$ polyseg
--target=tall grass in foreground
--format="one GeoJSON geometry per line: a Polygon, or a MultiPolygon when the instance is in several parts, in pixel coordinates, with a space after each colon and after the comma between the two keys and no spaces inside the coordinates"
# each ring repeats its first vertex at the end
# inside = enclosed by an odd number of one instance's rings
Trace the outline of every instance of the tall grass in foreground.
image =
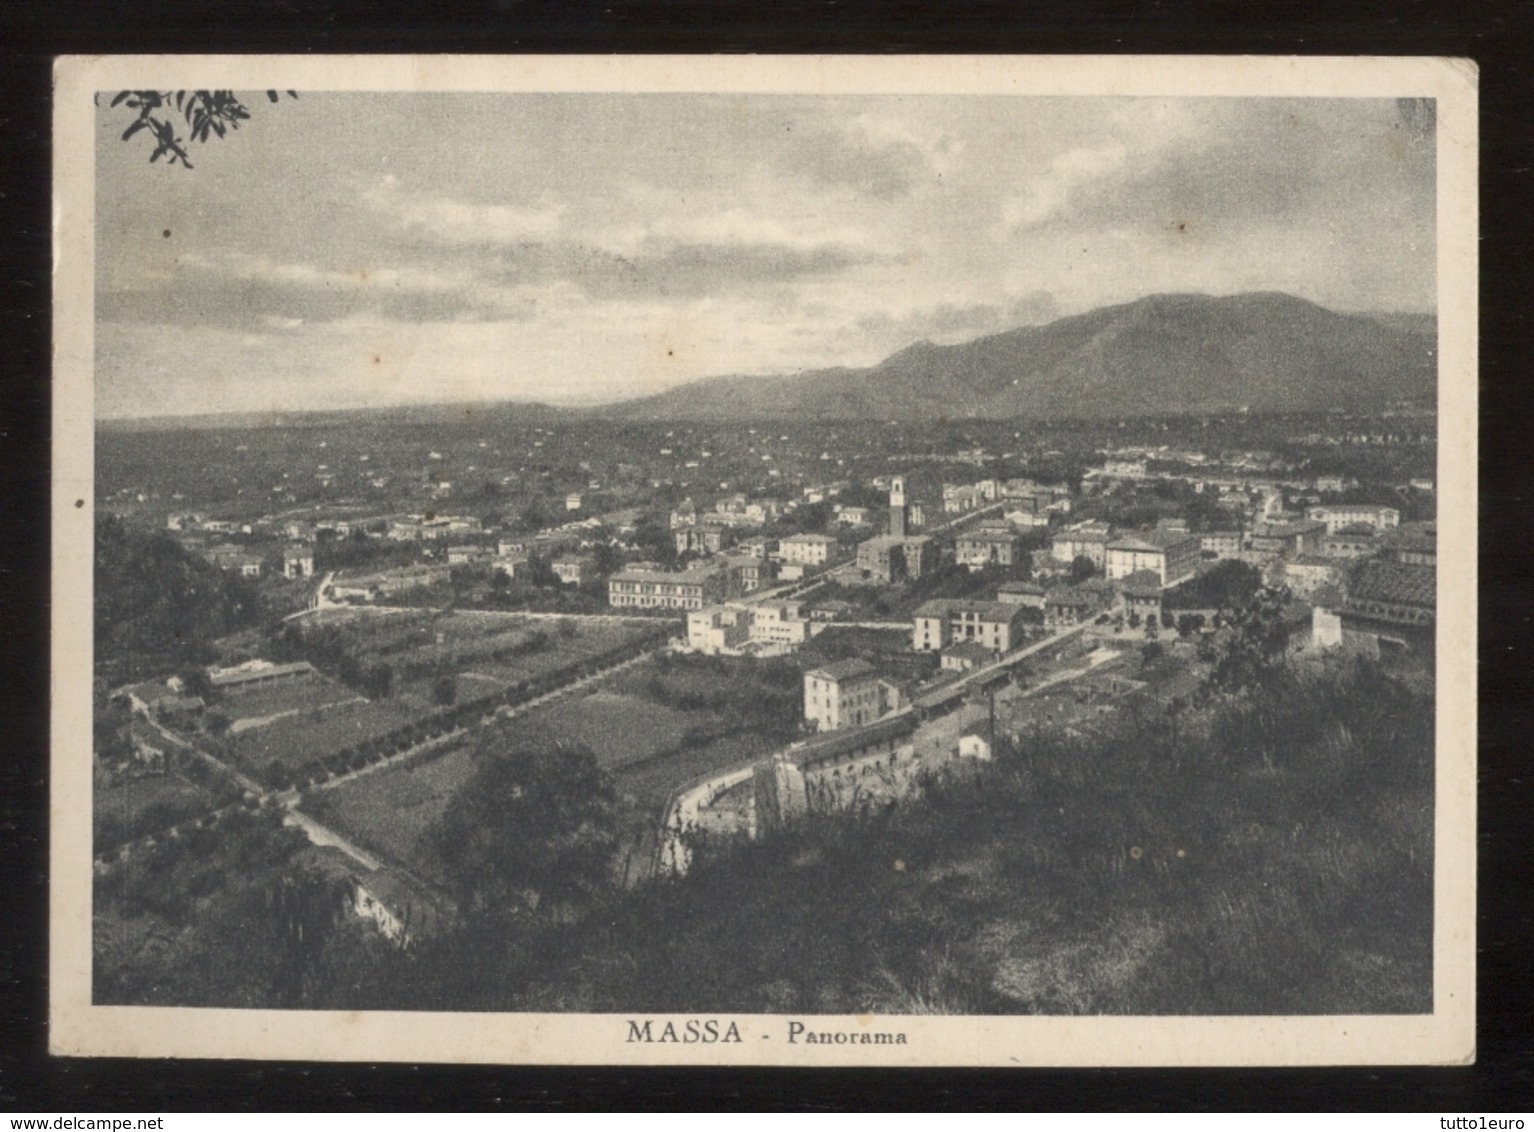
{"type": "MultiPolygon", "coordinates": [[[[700,845],[692,873],[627,890],[591,885],[565,916],[515,911],[496,900],[404,950],[341,931],[308,935],[300,952],[259,909],[297,844],[272,847],[262,830],[145,857],[99,888],[98,1001],[374,1009],[637,1012],[1175,1014],[1413,1013],[1432,1009],[1433,707],[1430,680],[1418,686],[1371,663],[1339,661],[1317,669],[1275,671],[1246,691],[1191,704],[1129,704],[1089,740],[1041,729],[999,749],[994,760],[927,780],[919,798],[870,812],[814,814],[758,842],[700,845]]],[[[493,817],[509,792],[492,790],[480,801],[493,817]]]]}
{"type": "Polygon", "coordinates": [[[1431,1010],[1432,698],[1371,664],[1339,662],[1317,671],[1281,670],[1260,687],[1180,713],[1125,712],[1108,736],[1085,741],[1042,730],[999,752],[994,764],[928,782],[922,800],[874,814],[814,817],[770,839],[706,853],[692,877],[636,893],[541,947],[516,1002],[524,1008],[601,1010],[872,1011],[883,1013],[1387,1013],[1431,1010]]]}

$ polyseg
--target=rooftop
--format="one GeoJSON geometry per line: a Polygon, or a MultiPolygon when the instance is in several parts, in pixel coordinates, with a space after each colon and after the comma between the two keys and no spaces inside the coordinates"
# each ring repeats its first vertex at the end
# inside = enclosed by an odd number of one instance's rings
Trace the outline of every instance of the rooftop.
{"type": "Polygon", "coordinates": [[[1436,567],[1385,561],[1367,560],[1361,563],[1349,579],[1347,589],[1347,604],[1352,605],[1364,602],[1376,602],[1432,609],[1436,602],[1436,567]]]}
{"type": "Polygon", "coordinates": [[[943,651],[943,655],[979,661],[988,661],[992,655],[991,651],[978,643],[971,641],[966,641],[949,647],[943,651]]]}
{"type": "Polygon", "coordinates": [[[1106,548],[1113,549],[1139,551],[1161,551],[1190,542],[1198,542],[1200,536],[1184,531],[1158,529],[1119,537],[1109,542],[1106,548]]]}
{"type": "Polygon", "coordinates": [[[835,537],[816,533],[800,533],[779,540],[780,544],[785,543],[794,543],[803,544],[807,543],[830,544],[838,541],[835,537]]]}
{"type": "Polygon", "coordinates": [[[868,662],[860,658],[849,658],[816,667],[806,671],[806,676],[829,680],[836,682],[877,676],[877,670],[868,662]]]}
{"type": "Polygon", "coordinates": [[[915,617],[945,617],[955,613],[973,613],[984,619],[1010,621],[1019,616],[1020,607],[1014,604],[991,601],[949,598],[928,600],[916,609],[915,617]]]}
{"type": "Polygon", "coordinates": [[[998,588],[998,593],[1013,593],[1020,594],[1041,595],[1045,592],[1043,587],[1031,582],[1023,581],[1004,582],[998,588]]]}
{"type": "Polygon", "coordinates": [[[1159,576],[1154,572],[1149,570],[1140,570],[1132,573],[1120,580],[1120,585],[1124,593],[1141,596],[1158,596],[1163,590],[1159,576]]]}
{"type": "Polygon", "coordinates": [[[262,661],[252,661],[232,668],[209,668],[208,673],[210,682],[216,687],[231,685],[249,681],[283,676],[313,671],[312,665],[306,661],[278,664],[262,661]]]}

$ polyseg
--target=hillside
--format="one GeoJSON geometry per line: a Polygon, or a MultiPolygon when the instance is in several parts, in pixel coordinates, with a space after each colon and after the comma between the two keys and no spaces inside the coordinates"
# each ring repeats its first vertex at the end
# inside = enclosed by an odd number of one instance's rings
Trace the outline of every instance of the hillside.
{"type": "Polygon", "coordinates": [[[1160,295],[953,345],[916,343],[870,368],[815,371],[784,377],[711,378],[601,411],[630,418],[726,420],[793,417],[903,419],[936,417],[1053,418],[1216,412],[1247,408],[1254,412],[1368,408],[1432,394],[1437,368],[1432,316],[1392,317],[1340,314],[1283,293],[1251,293],[1234,296],[1160,295]]]}

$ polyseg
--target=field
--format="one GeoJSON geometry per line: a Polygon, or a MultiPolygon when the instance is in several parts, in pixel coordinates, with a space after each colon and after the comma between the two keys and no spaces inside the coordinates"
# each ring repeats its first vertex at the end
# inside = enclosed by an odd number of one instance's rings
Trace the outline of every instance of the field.
{"type": "MultiPolygon", "coordinates": [[[[701,723],[717,726],[718,719],[679,712],[627,696],[598,692],[589,695],[568,697],[480,733],[474,741],[492,749],[510,750],[520,744],[549,742],[588,746],[605,767],[619,768],[648,760],[658,760],[645,777],[644,802],[656,812],[672,787],[691,776],[695,752],[679,752],[673,757],[661,757],[683,745],[687,730],[701,723]]],[[[315,795],[314,814],[366,845],[420,872],[431,873],[430,852],[423,838],[452,795],[469,779],[474,762],[468,746],[461,746],[442,755],[385,769],[315,795]]]]}
{"type": "MultiPolygon", "coordinates": [[[[587,746],[614,776],[614,785],[629,815],[625,822],[628,839],[637,842],[654,829],[673,790],[704,774],[765,756],[782,745],[779,740],[747,731],[718,736],[734,724],[724,713],[664,706],[639,694],[602,690],[582,695],[564,697],[475,734],[473,740],[444,754],[378,771],[313,795],[310,805],[316,817],[373,850],[427,876],[435,875],[427,835],[451,797],[469,779],[474,762],[468,745],[508,751],[521,744],[561,743],[587,746]]],[[[717,674],[700,682],[715,695],[722,695],[728,682],[717,674]]],[[[647,686],[643,674],[635,682],[627,672],[622,683],[635,689],[647,686]]]]}
{"type": "Polygon", "coordinates": [[[324,680],[310,683],[255,691],[226,697],[217,708],[234,721],[230,729],[233,734],[264,726],[273,718],[316,711],[359,698],[356,691],[324,680]]]}
{"type": "Polygon", "coordinates": [[[411,721],[417,715],[406,707],[386,701],[374,702],[363,701],[335,706],[316,715],[309,712],[281,719],[262,727],[231,736],[227,744],[239,764],[262,775],[280,759],[289,769],[334,754],[357,742],[386,733],[411,721]]]}
{"type": "Polygon", "coordinates": [[[510,683],[540,677],[622,645],[652,627],[628,623],[606,622],[579,622],[572,635],[567,636],[557,630],[558,621],[544,621],[535,623],[547,632],[550,647],[498,660],[481,660],[465,665],[462,671],[486,675],[510,683]]]}
{"type": "Polygon", "coordinates": [[[416,760],[357,778],[337,788],[312,795],[305,807],[316,817],[364,845],[431,879],[437,876],[426,836],[453,796],[469,779],[474,768],[473,756],[466,747],[458,747],[429,759],[416,760]]]}
{"type": "Polygon", "coordinates": [[[560,742],[583,745],[591,749],[599,763],[610,770],[651,758],[682,746],[689,730],[698,727],[718,727],[719,718],[705,713],[685,713],[630,696],[601,691],[587,695],[567,697],[499,729],[508,748],[550,735],[560,742]]]}
{"type": "Polygon", "coordinates": [[[172,772],[165,774],[126,779],[94,790],[93,827],[95,850],[100,852],[142,835],[162,829],[212,809],[217,801],[210,792],[172,772]]]}

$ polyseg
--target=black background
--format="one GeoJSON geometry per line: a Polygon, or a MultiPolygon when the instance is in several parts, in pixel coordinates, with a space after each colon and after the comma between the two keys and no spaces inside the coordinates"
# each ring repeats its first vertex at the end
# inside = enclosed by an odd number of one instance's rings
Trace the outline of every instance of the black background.
{"type": "Polygon", "coordinates": [[[1529,733],[1534,667],[1530,663],[1527,531],[1534,455],[1527,390],[1534,210],[1534,2],[1215,3],[1103,0],[1054,4],[801,2],[673,3],[373,0],[323,3],[277,0],[132,2],[31,1],[0,12],[0,477],[0,705],[5,709],[0,764],[0,1109],[11,1112],[624,1109],[1412,1110],[1464,1114],[1534,1108],[1534,981],[1529,733]],[[1472,1067],[1326,1070],[834,1071],[571,1069],[57,1059],[46,1056],[48,586],[50,65],[55,53],[232,53],[539,52],[1147,53],[1466,56],[1480,66],[1482,135],[1480,756],[1478,1060],[1472,1067]]]}

